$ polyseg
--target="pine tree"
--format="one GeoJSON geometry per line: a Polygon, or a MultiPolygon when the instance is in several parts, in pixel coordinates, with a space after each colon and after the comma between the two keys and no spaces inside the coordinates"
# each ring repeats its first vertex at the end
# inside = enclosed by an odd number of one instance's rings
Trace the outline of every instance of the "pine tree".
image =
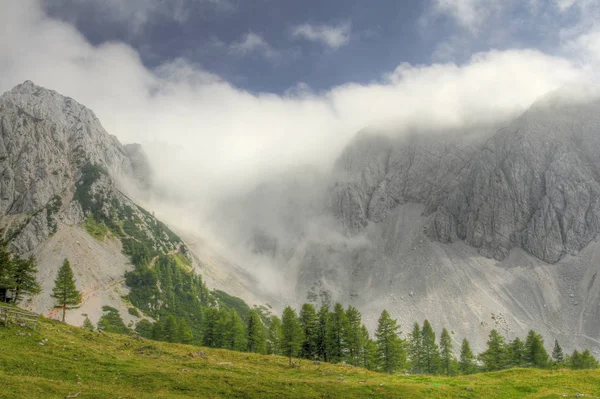
{"type": "Polygon", "coordinates": [[[460,354],[459,369],[462,375],[467,375],[471,374],[476,371],[475,356],[472,351],[468,340],[465,338],[462,342],[460,354]]]}
{"type": "Polygon", "coordinates": [[[364,342],[362,332],[361,334],[362,318],[361,313],[354,306],[349,306],[347,310],[346,310],[347,326],[344,339],[348,352],[347,357],[348,363],[356,366],[361,363],[361,358],[360,356],[364,342]]]}
{"type": "Polygon", "coordinates": [[[247,348],[248,352],[255,353],[260,353],[262,354],[266,352],[266,347],[265,328],[263,324],[259,315],[256,310],[252,309],[249,313],[248,317],[247,330],[247,348]]]}
{"type": "Polygon", "coordinates": [[[17,256],[13,260],[13,281],[14,285],[12,289],[14,293],[13,298],[13,302],[18,303],[23,295],[27,295],[38,294],[41,290],[40,286],[36,280],[37,268],[35,260],[33,257],[27,259],[23,259],[17,256]]]}
{"type": "Polygon", "coordinates": [[[66,310],[77,308],[81,303],[81,292],[76,289],[74,276],[68,259],[65,259],[62,266],[59,270],[51,296],[51,297],[55,299],[55,308],[62,308],[62,321],[65,322],[66,310]]]}
{"type": "Polygon", "coordinates": [[[404,350],[403,343],[399,335],[400,326],[397,325],[397,321],[391,318],[387,310],[384,310],[381,315],[378,321],[378,326],[375,335],[378,349],[379,361],[382,369],[389,374],[397,370],[405,367],[406,361],[406,354],[404,350]]]}
{"type": "Polygon", "coordinates": [[[192,344],[194,341],[194,336],[192,331],[189,325],[185,319],[181,318],[178,322],[178,333],[177,333],[179,341],[178,342],[185,344],[192,344]]]}
{"type": "Polygon", "coordinates": [[[453,347],[452,343],[451,338],[446,328],[443,328],[442,333],[440,337],[440,344],[441,366],[441,371],[446,375],[451,375],[452,370],[451,368],[454,358],[453,351],[453,347]]]}
{"type": "Polygon", "coordinates": [[[552,357],[556,365],[562,365],[564,361],[564,358],[563,351],[557,340],[555,340],[555,343],[554,348],[552,353],[552,357]]]}
{"type": "Polygon", "coordinates": [[[328,306],[322,305],[318,313],[318,327],[316,341],[316,347],[318,358],[324,361],[329,361],[329,354],[328,337],[330,314],[328,306]]]}
{"type": "Polygon", "coordinates": [[[272,316],[270,323],[268,332],[267,345],[267,353],[269,354],[282,355],[282,336],[281,323],[280,319],[276,316],[272,316]]]}
{"type": "Polygon", "coordinates": [[[409,355],[411,363],[411,372],[414,374],[421,374],[423,369],[422,364],[422,344],[421,329],[418,323],[415,321],[411,335],[409,339],[409,355]]]}
{"type": "Polygon", "coordinates": [[[226,335],[228,339],[224,347],[233,350],[239,351],[243,351],[247,346],[246,335],[244,324],[242,320],[237,311],[231,309],[229,319],[228,317],[229,322],[226,327],[228,332],[226,335]]]}
{"type": "Polygon", "coordinates": [[[90,319],[86,316],[82,325],[82,329],[93,332],[95,329],[94,325],[93,324],[90,319]]]}
{"type": "Polygon", "coordinates": [[[595,369],[599,368],[599,363],[597,359],[592,355],[588,349],[586,349],[581,355],[581,368],[584,369],[595,369]]]}
{"type": "Polygon", "coordinates": [[[490,333],[487,343],[487,349],[478,356],[483,363],[484,371],[496,371],[505,368],[507,364],[506,355],[506,347],[504,338],[494,328],[490,333]]]}
{"type": "Polygon", "coordinates": [[[178,327],[176,318],[170,314],[166,317],[163,329],[163,340],[169,342],[179,342],[180,338],[178,332],[178,327]]]}
{"type": "Polygon", "coordinates": [[[428,320],[424,320],[423,327],[421,333],[422,357],[422,365],[424,373],[433,375],[438,373],[440,365],[440,358],[438,346],[436,345],[435,333],[431,325],[428,320]]]}
{"type": "Polygon", "coordinates": [[[203,314],[203,318],[202,341],[204,346],[211,347],[213,348],[218,347],[219,341],[218,332],[218,326],[221,313],[218,309],[212,308],[206,308],[203,314]]]}
{"type": "Polygon", "coordinates": [[[297,355],[301,347],[304,338],[303,335],[302,328],[295,310],[288,306],[284,309],[282,317],[282,350],[285,356],[289,356],[289,365],[293,365],[292,358],[297,355]]]}
{"type": "Polygon", "coordinates": [[[97,325],[98,330],[111,333],[126,334],[130,334],[131,330],[126,326],[117,309],[109,306],[103,306],[102,310],[104,313],[100,318],[97,325]]]}
{"type": "Polygon", "coordinates": [[[376,342],[371,339],[368,331],[365,325],[362,325],[360,330],[362,346],[360,356],[360,366],[365,368],[369,370],[375,370],[377,367],[377,346],[376,342]]]}
{"type": "Polygon", "coordinates": [[[509,343],[507,350],[507,356],[508,358],[507,365],[511,367],[526,367],[525,356],[525,345],[523,341],[517,336],[514,340],[509,343]]]}
{"type": "Polygon", "coordinates": [[[529,366],[543,368],[547,367],[550,362],[549,356],[544,346],[544,342],[542,337],[534,331],[530,330],[526,339],[525,346],[525,360],[529,366]]]}
{"type": "Polygon", "coordinates": [[[333,312],[330,314],[327,341],[329,361],[333,363],[339,362],[343,359],[346,349],[344,338],[346,334],[347,326],[347,318],[343,306],[339,303],[335,303],[333,312]]]}
{"type": "Polygon", "coordinates": [[[317,356],[317,349],[318,327],[319,329],[317,314],[313,305],[307,303],[303,305],[299,316],[304,335],[304,339],[302,344],[300,356],[307,359],[315,359],[317,356]]]}

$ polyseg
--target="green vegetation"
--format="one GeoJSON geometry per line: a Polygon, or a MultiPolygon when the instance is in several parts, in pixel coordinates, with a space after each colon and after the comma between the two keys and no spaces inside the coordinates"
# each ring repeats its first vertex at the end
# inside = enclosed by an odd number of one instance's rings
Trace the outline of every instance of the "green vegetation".
{"type": "Polygon", "coordinates": [[[38,294],[41,289],[36,279],[37,267],[36,263],[33,257],[24,259],[17,255],[10,253],[7,248],[7,241],[0,241],[0,302],[9,302],[18,304],[24,295],[38,294]]]}
{"type": "Polygon", "coordinates": [[[0,326],[2,353],[0,360],[0,397],[7,398],[58,399],[81,392],[79,397],[92,399],[175,398],[379,398],[537,398],[574,397],[578,393],[586,394],[586,398],[600,397],[600,372],[595,370],[579,371],[565,370],[515,369],[457,377],[406,376],[375,373],[356,367],[323,363],[314,365],[312,360],[295,360],[294,366],[290,367],[287,358],[244,353],[143,340],[134,337],[88,331],[42,318],[38,332],[12,325],[8,330],[0,326]]]}
{"type": "Polygon", "coordinates": [[[102,309],[104,313],[98,322],[98,330],[106,332],[114,333],[127,334],[131,333],[131,332],[124,323],[117,309],[109,306],[103,306],[102,309]]]}
{"type": "Polygon", "coordinates": [[[96,222],[93,215],[89,215],[84,224],[84,226],[87,232],[93,237],[101,241],[102,241],[108,232],[108,228],[103,224],[96,222]]]}
{"type": "Polygon", "coordinates": [[[74,276],[68,259],[65,259],[62,266],[60,267],[51,296],[51,297],[55,299],[55,307],[62,309],[62,321],[65,322],[66,310],[69,309],[73,309],[78,307],[81,303],[81,292],[76,289],[74,276]]]}

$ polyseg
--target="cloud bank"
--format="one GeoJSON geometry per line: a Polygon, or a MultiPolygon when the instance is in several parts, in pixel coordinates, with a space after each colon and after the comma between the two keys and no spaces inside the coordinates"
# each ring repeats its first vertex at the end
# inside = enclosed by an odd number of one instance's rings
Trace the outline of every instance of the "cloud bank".
{"type": "Polygon", "coordinates": [[[348,22],[338,25],[319,25],[303,24],[295,27],[292,31],[292,36],[296,38],[301,38],[310,41],[320,43],[334,50],[346,45],[350,42],[350,34],[351,24],[348,22]]]}
{"type": "MultiPolygon", "coordinates": [[[[72,97],[94,110],[109,133],[115,134],[122,142],[139,142],[144,145],[154,164],[158,179],[165,189],[186,196],[213,198],[249,186],[271,174],[299,164],[312,164],[327,168],[351,137],[367,125],[402,132],[412,129],[436,129],[455,128],[467,123],[486,123],[504,119],[521,111],[542,95],[568,82],[590,81],[599,50],[600,35],[580,36],[573,43],[573,59],[525,49],[476,53],[464,64],[400,65],[392,72],[369,84],[348,83],[323,92],[315,92],[304,86],[302,90],[291,90],[282,95],[267,93],[253,93],[243,90],[183,59],[173,60],[151,70],[144,66],[138,53],[132,47],[116,42],[93,46],[71,25],[48,17],[40,3],[33,0],[10,2],[12,12],[0,14],[3,33],[0,37],[0,90],[5,91],[27,79],[72,97]]],[[[241,51],[249,46],[255,49],[262,43],[247,36],[239,45],[241,51]]]]}

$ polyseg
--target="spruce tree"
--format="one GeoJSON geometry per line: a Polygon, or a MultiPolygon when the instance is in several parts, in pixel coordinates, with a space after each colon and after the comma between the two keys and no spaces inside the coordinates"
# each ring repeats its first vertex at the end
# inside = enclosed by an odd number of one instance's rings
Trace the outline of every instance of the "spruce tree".
{"type": "Polygon", "coordinates": [[[241,351],[245,350],[247,345],[245,328],[242,320],[237,311],[231,309],[229,319],[228,317],[229,322],[227,325],[227,329],[228,333],[226,335],[228,339],[224,347],[232,350],[241,351]]]}
{"type": "Polygon", "coordinates": [[[343,359],[346,349],[346,344],[344,338],[346,336],[347,324],[347,319],[344,308],[340,303],[336,303],[329,319],[329,327],[327,337],[327,341],[329,361],[333,363],[339,362],[343,359]]]}
{"type": "Polygon", "coordinates": [[[178,342],[185,344],[192,344],[194,341],[194,336],[192,331],[189,325],[185,319],[182,318],[178,320],[178,337],[179,341],[178,342]]]}
{"type": "Polygon", "coordinates": [[[534,331],[530,330],[526,339],[525,346],[525,359],[528,365],[533,367],[544,368],[548,366],[550,361],[549,356],[544,346],[544,342],[542,337],[534,331]]]}
{"type": "Polygon", "coordinates": [[[270,322],[268,331],[267,344],[267,354],[282,355],[282,339],[281,320],[276,316],[272,316],[270,322]]]}
{"type": "Polygon", "coordinates": [[[423,372],[427,374],[434,375],[438,373],[440,365],[440,358],[439,349],[436,343],[435,333],[431,325],[428,320],[424,320],[423,327],[421,333],[422,361],[423,372]]]}
{"type": "Polygon", "coordinates": [[[361,332],[362,320],[362,314],[354,307],[350,305],[346,311],[347,325],[344,339],[348,352],[346,357],[349,364],[358,365],[361,363],[361,359],[360,355],[362,351],[363,343],[363,336],[361,332]]]}
{"type": "Polygon", "coordinates": [[[365,325],[362,325],[360,330],[362,346],[360,356],[360,366],[365,368],[369,370],[375,370],[377,367],[377,350],[378,350],[376,342],[371,339],[368,331],[365,325]]]}
{"type": "Polygon", "coordinates": [[[8,291],[15,285],[14,280],[14,265],[12,261],[10,252],[8,250],[8,243],[4,240],[0,238],[0,300],[4,302],[8,302],[8,291]]]}
{"type": "Polygon", "coordinates": [[[453,351],[453,347],[452,343],[451,338],[446,328],[443,328],[442,333],[440,337],[440,344],[441,366],[441,371],[446,375],[451,375],[452,370],[451,369],[454,358],[453,351]]]}
{"type": "Polygon", "coordinates": [[[557,340],[555,340],[555,343],[554,348],[552,353],[552,357],[556,365],[562,365],[564,361],[564,358],[563,351],[557,340]]]}
{"type": "Polygon", "coordinates": [[[65,322],[66,310],[77,308],[81,303],[81,292],[76,289],[75,280],[68,259],[65,259],[62,266],[60,267],[51,296],[51,297],[55,299],[55,307],[62,309],[62,321],[65,322]]]}
{"type": "Polygon", "coordinates": [[[266,352],[266,347],[265,328],[258,313],[254,308],[249,313],[248,317],[247,330],[247,348],[248,352],[255,353],[260,353],[262,354],[266,352]]]}
{"type": "Polygon", "coordinates": [[[581,369],[595,369],[599,368],[599,363],[597,359],[592,355],[588,349],[585,349],[581,354],[580,361],[581,369]]]}
{"type": "Polygon", "coordinates": [[[296,356],[301,348],[304,337],[303,336],[302,328],[295,310],[288,306],[284,309],[282,317],[282,350],[285,356],[289,357],[289,365],[293,365],[292,358],[296,356]]]}
{"type": "Polygon", "coordinates": [[[422,346],[421,329],[417,321],[416,323],[415,321],[411,335],[409,339],[409,354],[411,365],[411,372],[414,374],[419,374],[423,372],[422,361],[422,346]]]}
{"type": "Polygon", "coordinates": [[[126,334],[130,334],[131,330],[126,326],[117,309],[109,306],[103,306],[102,310],[104,313],[100,318],[98,322],[98,330],[111,333],[126,334]]]}
{"type": "Polygon", "coordinates": [[[526,367],[525,356],[525,345],[523,341],[517,336],[514,340],[509,343],[507,350],[507,359],[508,357],[507,365],[511,367],[526,367]]]}
{"type": "Polygon", "coordinates": [[[82,329],[88,331],[92,332],[96,329],[90,319],[86,316],[82,325],[82,329]]]}
{"type": "Polygon", "coordinates": [[[318,313],[318,327],[316,341],[316,347],[318,358],[324,361],[329,361],[329,354],[328,337],[330,314],[328,306],[322,305],[318,313]]]}
{"type": "Polygon", "coordinates": [[[459,369],[462,375],[467,375],[471,374],[476,371],[475,356],[472,351],[468,340],[465,338],[462,342],[460,354],[459,369]]]}
{"type": "Polygon", "coordinates": [[[379,360],[382,370],[390,374],[397,370],[405,367],[406,359],[406,355],[401,338],[399,336],[400,326],[397,325],[397,321],[391,318],[387,310],[384,310],[381,315],[378,321],[378,326],[375,334],[378,350],[379,360]]]}
{"type": "Polygon", "coordinates": [[[499,334],[497,330],[493,329],[490,333],[487,343],[487,349],[478,356],[483,363],[484,371],[495,371],[503,369],[507,366],[505,338],[499,334]]]}
{"type": "Polygon", "coordinates": [[[163,328],[163,335],[162,339],[165,341],[174,343],[175,342],[179,342],[180,338],[179,336],[179,332],[176,318],[170,314],[166,317],[163,328]]]}
{"type": "Polygon", "coordinates": [[[312,304],[307,303],[303,305],[299,316],[304,335],[304,339],[302,344],[300,356],[307,359],[317,359],[317,342],[319,325],[316,310],[312,304]]]}
{"type": "Polygon", "coordinates": [[[36,280],[37,268],[35,260],[33,257],[27,259],[23,259],[17,256],[13,260],[13,282],[14,284],[12,288],[13,294],[13,302],[18,303],[23,295],[29,295],[38,294],[41,290],[40,286],[36,280]]]}

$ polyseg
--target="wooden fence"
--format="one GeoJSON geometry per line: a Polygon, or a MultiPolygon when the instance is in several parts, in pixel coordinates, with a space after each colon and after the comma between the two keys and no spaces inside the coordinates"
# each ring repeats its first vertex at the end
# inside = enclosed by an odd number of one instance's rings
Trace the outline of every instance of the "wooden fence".
{"type": "Polygon", "coordinates": [[[39,316],[38,314],[11,307],[0,305],[0,322],[7,328],[9,323],[13,323],[18,324],[22,326],[26,326],[36,331],[39,316]]]}

